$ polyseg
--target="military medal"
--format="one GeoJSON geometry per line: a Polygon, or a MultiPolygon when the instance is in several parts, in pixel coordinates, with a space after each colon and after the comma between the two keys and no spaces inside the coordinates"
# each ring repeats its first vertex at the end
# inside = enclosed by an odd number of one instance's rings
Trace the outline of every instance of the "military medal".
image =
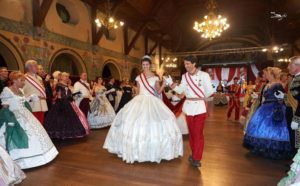
{"type": "Polygon", "coordinates": [[[198,86],[201,86],[201,80],[198,81],[198,86]]]}

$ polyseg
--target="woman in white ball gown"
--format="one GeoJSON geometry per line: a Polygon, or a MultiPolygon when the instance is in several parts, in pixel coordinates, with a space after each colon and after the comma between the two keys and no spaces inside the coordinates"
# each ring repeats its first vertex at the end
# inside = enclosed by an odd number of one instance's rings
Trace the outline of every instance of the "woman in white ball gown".
{"type": "Polygon", "coordinates": [[[17,164],[13,161],[9,155],[5,150],[5,149],[0,146],[0,185],[3,186],[10,185],[14,185],[20,183],[23,179],[27,178],[26,177],[24,173],[17,164]]]}
{"type": "MultiPolygon", "coordinates": [[[[48,163],[54,159],[57,156],[58,152],[42,125],[36,118],[29,110],[25,105],[26,99],[22,90],[22,89],[25,84],[25,76],[20,72],[11,72],[9,77],[13,84],[9,87],[5,87],[0,96],[2,102],[3,108],[8,109],[13,114],[17,121],[11,121],[10,117],[1,117],[1,121],[9,125],[2,125],[0,132],[0,136],[6,136],[10,125],[21,126],[25,131],[28,137],[26,141],[26,147],[22,146],[22,148],[13,148],[7,149],[10,155],[15,162],[23,169],[31,168],[43,165],[48,163]]],[[[11,142],[6,139],[1,138],[0,143],[4,148],[11,142]]],[[[30,100],[35,101],[39,101],[39,99],[36,95],[32,95],[30,100]]],[[[21,138],[17,135],[13,141],[17,142],[27,138],[21,138]]]]}
{"type": "Polygon", "coordinates": [[[94,129],[103,128],[111,125],[116,115],[114,109],[106,97],[106,94],[109,93],[103,85],[103,80],[100,76],[97,81],[97,84],[94,86],[93,91],[95,93],[95,97],[91,103],[90,110],[88,114],[88,121],[91,128],[94,129]]]}
{"type": "Polygon", "coordinates": [[[143,56],[142,61],[143,73],[139,75],[136,79],[137,84],[139,88],[139,94],[135,97],[121,109],[114,120],[105,140],[104,147],[106,149],[111,153],[117,154],[121,158],[127,163],[142,162],[146,162],[146,161],[159,163],[162,160],[170,160],[183,155],[183,148],[182,135],[176,123],[176,118],[172,112],[157,96],[163,91],[164,87],[159,84],[159,78],[150,71],[151,63],[151,58],[148,56],[143,56]]]}

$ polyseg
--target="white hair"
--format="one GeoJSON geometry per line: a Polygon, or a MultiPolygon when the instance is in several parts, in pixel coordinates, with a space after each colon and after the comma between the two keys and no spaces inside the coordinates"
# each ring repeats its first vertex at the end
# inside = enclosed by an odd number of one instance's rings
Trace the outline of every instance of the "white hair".
{"type": "Polygon", "coordinates": [[[38,63],[34,60],[27,60],[25,63],[25,69],[27,70],[33,65],[37,64],[38,63]]]}
{"type": "Polygon", "coordinates": [[[52,75],[54,79],[57,79],[60,73],[61,75],[61,72],[59,71],[55,71],[55,73],[54,71],[52,75]]]}
{"type": "Polygon", "coordinates": [[[291,63],[295,64],[296,65],[300,65],[300,56],[294,56],[289,59],[291,63]]]}

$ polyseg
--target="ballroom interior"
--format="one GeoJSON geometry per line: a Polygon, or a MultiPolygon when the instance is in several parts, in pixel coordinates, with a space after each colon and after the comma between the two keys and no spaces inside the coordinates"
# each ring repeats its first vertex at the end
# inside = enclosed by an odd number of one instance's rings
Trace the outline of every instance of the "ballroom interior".
{"type": "MultiPolygon", "coordinates": [[[[8,71],[18,71],[25,72],[25,61],[33,59],[51,75],[54,71],[68,72],[73,82],[77,81],[83,72],[87,73],[89,82],[101,77],[106,81],[112,77],[118,82],[129,80],[133,83],[142,70],[141,59],[145,54],[152,58],[151,70],[161,78],[165,75],[171,75],[175,81],[180,81],[182,75],[186,72],[183,60],[186,55],[194,55],[198,58],[197,68],[208,73],[215,91],[219,84],[233,84],[235,78],[242,80],[242,87],[250,83],[254,83],[260,72],[267,67],[277,67],[286,73],[290,57],[300,55],[300,0],[295,0],[0,0],[0,67],[7,67],[8,71]]],[[[205,144],[203,166],[198,170],[191,168],[187,160],[190,153],[188,135],[183,135],[184,153],[183,157],[170,161],[163,161],[159,163],[139,163],[127,164],[115,155],[109,153],[102,147],[109,128],[93,130],[89,136],[81,139],[53,141],[60,154],[53,162],[40,167],[24,170],[26,178],[20,186],[39,185],[47,186],[138,185],[187,185],[222,186],[242,185],[244,186],[275,185],[286,175],[292,160],[277,160],[256,156],[243,147],[244,132],[240,123],[226,118],[227,106],[216,107],[211,99],[207,102],[208,117],[204,128],[205,144]]],[[[243,94],[239,103],[243,105],[243,94]]]]}

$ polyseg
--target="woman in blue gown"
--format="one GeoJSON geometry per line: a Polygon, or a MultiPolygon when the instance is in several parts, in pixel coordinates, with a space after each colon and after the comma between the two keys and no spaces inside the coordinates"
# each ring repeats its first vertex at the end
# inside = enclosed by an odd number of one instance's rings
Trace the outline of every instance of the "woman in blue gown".
{"type": "Polygon", "coordinates": [[[280,83],[279,78],[281,70],[276,67],[268,67],[267,72],[267,78],[269,82],[266,87],[264,92],[263,97],[262,105],[259,107],[250,120],[244,139],[244,145],[251,150],[254,154],[261,155],[268,158],[277,159],[283,159],[288,158],[291,150],[289,135],[285,113],[286,107],[283,100],[284,96],[284,89],[280,83]]]}

